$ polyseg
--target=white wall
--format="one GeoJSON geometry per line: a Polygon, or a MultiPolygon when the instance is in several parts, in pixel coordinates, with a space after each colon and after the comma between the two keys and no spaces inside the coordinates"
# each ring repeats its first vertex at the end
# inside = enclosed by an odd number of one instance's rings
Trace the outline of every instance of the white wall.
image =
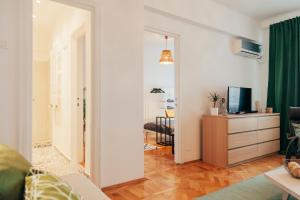
{"type": "Polygon", "coordinates": [[[135,179],[142,178],[144,174],[143,128],[143,28],[143,2],[139,0],[104,0],[102,6],[102,11],[101,38],[102,46],[101,62],[102,66],[101,70],[102,74],[101,79],[101,111],[102,155],[101,159],[102,181],[103,186],[111,185],[135,179]]]}
{"type": "Polygon", "coordinates": [[[183,20],[189,23],[200,24],[205,27],[209,29],[220,31],[231,35],[242,36],[251,39],[256,40],[260,40],[260,30],[258,26],[256,21],[231,9],[227,7],[217,3],[211,0],[189,0],[188,2],[180,0],[144,0],[145,6],[153,10],[157,10],[163,14],[172,15],[177,19],[183,20]]]}
{"type": "Polygon", "coordinates": [[[266,108],[267,104],[268,83],[269,76],[268,78],[269,72],[269,28],[263,30],[263,56],[262,63],[260,63],[260,77],[261,95],[261,102],[262,108],[266,108]]]}
{"type": "Polygon", "coordinates": [[[262,20],[260,24],[261,24],[261,25],[264,29],[268,29],[271,24],[279,23],[279,22],[290,19],[300,16],[300,10],[298,10],[291,12],[282,14],[280,15],[275,16],[262,20]]]}
{"type": "MultiPolygon", "coordinates": [[[[208,98],[209,92],[215,91],[225,97],[228,85],[236,86],[249,87],[253,88],[253,101],[260,100],[259,69],[259,64],[254,60],[234,55],[231,51],[231,42],[233,35],[246,36],[250,33],[258,33],[259,29],[255,22],[249,18],[225,9],[219,8],[215,10],[205,7],[197,6],[198,12],[200,16],[194,18],[197,20],[201,19],[201,23],[214,22],[211,18],[215,15],[226,20],[223,27],[213,23],[209,25],[216,28],[208,27],[199,23],[191,23],[176,16],[189,14],[188,9],[182,4],[182,13],[171,5],[172,13],[164,14],[148,8],[145,13],[145,25],[180,35],[180,52],[179,56],[180,64],[180,86],[181,92],[180,96],[181,114],[181,121],[182,143],[183,147],[182,158],[184,162],[200,159],[201,156],[200,121],[203,114],[207,114],[210,105],[208,98]],[[201,8],[209,10],[210,15],[204,15],[201,8]],[[239,16],[237,21],[233,16],[239,16]],[[229,33],[228,27],[229,27],[233,30],[229,33]]],[[[155,1],[145,1],[148,2],[154,2],[157,7],[164,6],[155,1]]],[[[254,35],[250,39],[260,38],[260,34],[254,35]]]]}
{"type": "Polygon", "coordinates": [[[32,98],[33,99],[32,106],[32,114],[33,118],[32,125],[32,140],[33,144],[36,144],[46,142],[51,142],[52,138],[50,120],[50,68],[49,61],[34,60],[33,67],[32,83],[33,87],[32,98]]]}
{"type": "Polygon", "coordinates": [[[7,43],[5,48],[0,47],[0,89],[1,93],[0,104],[0,142],[11,146],[18,149],[19,127],[19,87],[19,76],[18,72],[21,66],[22,66],[18,59],[19,53],[18,29],[19,27],[17,22],[19,18],[18,11],[18,1],[4,0],[0,0],[0,39],[1,43],[7,43]]]}
{"type": "MultiPolygon", "coordinates": [[[[156,116],[165,116],[165,111],[166,103],[162,102],[167,100],[169,98],[174,99],[175,79],[175,71],[174,64],[167,65],[163,65],[159,63],[161,52],[165,47],[165,40],[163,35],[161,35],[145,31],[144,36],[144,122],[155,122],[156,116]],[[163,89],[166,93],[162,94],[154,94],[149,92],[154,88],[159,88],[163,89]]],[[[174,54],[174,39],[169,37],[168,42],[168,47],[174,54]]]]}
{"type": "Polygon", "coordinates": [[[47,143],[52,142],[51,118],[50,99],[50,52],[52,37],[52,33],[47,29],[42,28],[37,24],[41,21],[40,18],[33,20],[33,57],[32,80],[32,144],[47,143]]]}

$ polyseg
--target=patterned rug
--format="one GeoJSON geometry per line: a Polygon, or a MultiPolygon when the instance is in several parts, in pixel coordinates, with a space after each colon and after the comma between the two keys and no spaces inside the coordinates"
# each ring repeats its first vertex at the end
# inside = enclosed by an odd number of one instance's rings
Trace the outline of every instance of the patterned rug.
{"type": "Polygon", "coordinates": [[[160,148],[161,147],[154,146],[156,145],[148,144],[144,144],[144,151],[156,150],[160,148]]]}

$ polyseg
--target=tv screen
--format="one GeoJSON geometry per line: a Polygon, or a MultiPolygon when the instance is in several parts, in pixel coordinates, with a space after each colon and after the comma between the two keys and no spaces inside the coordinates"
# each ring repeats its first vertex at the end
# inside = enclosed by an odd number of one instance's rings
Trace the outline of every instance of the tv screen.
{"type": "Polygon", "coordinates": [[[252,104],[252,90],[251,88],[233,87],[228,87],[228,101],[227,99],[228,105],[228,112],[231,113],[247,113],[251,112],[252,104]]]}

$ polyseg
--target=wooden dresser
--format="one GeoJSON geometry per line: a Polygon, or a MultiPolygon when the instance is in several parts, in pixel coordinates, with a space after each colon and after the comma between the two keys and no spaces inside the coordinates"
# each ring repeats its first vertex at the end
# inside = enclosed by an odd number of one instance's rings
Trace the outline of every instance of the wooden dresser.
{"type": "Polygon", "coordinates": [[[203,130],[203,161],[220,167],[225,167],[234,165],[268,155],[279,151],[280,147],[280,115],[277,113],[268,114],[264,113],[259,113],[255,114],[234,115],[222,116],[215,116],[205,115],[202,120],[203,130]]]}

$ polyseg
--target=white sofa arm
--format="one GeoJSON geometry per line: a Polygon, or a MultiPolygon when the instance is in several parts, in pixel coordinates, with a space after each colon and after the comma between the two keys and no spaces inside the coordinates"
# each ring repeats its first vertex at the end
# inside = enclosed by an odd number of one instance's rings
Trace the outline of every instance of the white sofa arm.
{"type": "Polygon", "coordinates": [[[69,184],[74,190],[76,192],[82,196],[85,200],[110,200],[104,193],[91,182],[88,178],[81,174],[72,174],[61,177],[61,178],[69,184]]]}

